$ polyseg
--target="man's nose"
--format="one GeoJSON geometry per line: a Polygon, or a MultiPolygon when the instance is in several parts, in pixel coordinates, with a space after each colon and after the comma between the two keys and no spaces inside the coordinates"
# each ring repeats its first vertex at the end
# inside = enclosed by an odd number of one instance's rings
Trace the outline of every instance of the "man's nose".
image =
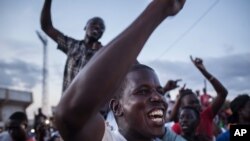
{"type": "Polygon", "coordinates": [[[152,90],[151,99],[149,99],[153,102],[158,101],[163,101],[163,99],[162,95],[155,89],[152,90]]]}
{"type": "Polygon", "coordinates": [[[99,24],[96,24],[95,27],[95,29],[99,30],[103,32],[104,30],[103,26],[99,24]]]}

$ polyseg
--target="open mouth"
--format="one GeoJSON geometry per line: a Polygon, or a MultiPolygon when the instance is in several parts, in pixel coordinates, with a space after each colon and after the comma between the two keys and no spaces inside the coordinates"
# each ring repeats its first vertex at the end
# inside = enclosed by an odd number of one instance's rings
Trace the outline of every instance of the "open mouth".
{"type": "Polygon", "coordinates": [[[92,34],[96,36],[101,34],[101,31],[97,29],[94,29],[92,32],[92,34]]]}
{"type": "Polygon", "coordinates": [[[93,30],[95,31],[92,31],[92,35],[96,36],[100,34],[99,33],[97,30],[93,30]]]}
{"type": "Polygon", "coordinates": [[[180,124],[182,130],[186,130],[190,128],[189,127],[188,124],[180,124]]]}
{"type": "Polygon", "coordinates": [[[188,129],[188,126],[186,125],[182,125],[181,127],[183,130],[188,129]]]}
{"type": "Polygon", "coordinates": [[[162,109],[154,109],[156,110],[152,110],[148,115],[149,115],[149,119],[154,123],[158,125],[160,125],[164,124],[164,113],[162,109]]]}

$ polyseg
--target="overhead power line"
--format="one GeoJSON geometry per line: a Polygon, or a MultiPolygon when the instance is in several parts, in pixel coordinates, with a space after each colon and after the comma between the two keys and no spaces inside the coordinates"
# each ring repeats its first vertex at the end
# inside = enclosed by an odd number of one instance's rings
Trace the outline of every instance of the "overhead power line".
{"type": "Polygon", "coordinates": [[[169,44],[171,45],[163,51],[159,56],[155,58],[153,62],[154,62],[160,58],[165,54],[179,42],[193,29],[194,29],[194,28],[207,14],[217,5],[220,0],[216,0],[201,16],[190,26],[190,27],[175,40],[171,43],[173,44],[169,44]]]}

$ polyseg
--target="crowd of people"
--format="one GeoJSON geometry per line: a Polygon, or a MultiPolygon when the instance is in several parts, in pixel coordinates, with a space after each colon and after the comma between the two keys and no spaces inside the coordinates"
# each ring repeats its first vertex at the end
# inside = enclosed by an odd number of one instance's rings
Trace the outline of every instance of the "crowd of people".
{"type": "Polygon", "coordinates": [[[54,123],[53,118],[47,118],[42,112],[41,108],[39,108],[38,113],[38,114],[34,116],[34,122],[31,124],[27,117],[26,113],[21,111],[17,111],[10,115],[10,116],[7,123],[6,122],[5,130],[0,133],[0,141],[63,141],[60,135],[55,127],[53,123],[54,123]]]}
{"type": "MultiPolygon", "coordinates": [[[[152,0],[142,13],[122,32],[105,46],[103,47],[99,40],[102,36],[105,29],[105,25],[103,19],[99,17],[91,18],[87,23],[84,29],[86,34],[83,40],[77,40],[65,35],[53,26],[51,18],[51,6],[52,0],[45,0],[41,15],[41,29],[58,44],[58,48],[67,55],[67,59],[64,72],[63,85],[63,94],[56,108],[55,116],[53,118],[55,121],[55,126],[52,133],[48,127],[43,123],[47,117],[39,112],[34,126],[35,134],[31,135],[25,130],[27,127],[27,117],[20,116],[18,120],[12,116],[10,118],[12,124],[8,124],[6,134],[14,141],[33,141],[31,140],[43,141],[141,141],[229,141],[229,129],[231,124],[250,124],[250,98],[248,94],[241,94],[231,101],[226,101],[228,91],[220,81],[212,74],[207,70],[201,58],[194,58],[190,55],[190,59],[193,64],[213,87],[216,94],[214,97],[208,95],[204,87],[202,96],[198,91],[193,91],[192,88],[181,87],[176,95],[176,99],[173,101],[169,99],[170,95],[168,94],[171,90],[179,88],[179,79],[167,81],[166,85],[162,86],[154,69],[137,61],[137,57],[152,33],[167,17],[175,16],[184,6],[186,0],[152,0]],[[18,130],[22,134],[15,134],[18,130]]],[[[3,139],[3,132],[0,136],[0,141],[12,141],[3,139]]]]}
{"type": "MultiPolygon", "coordinates": [[[[202,127],[207,128],[212,128],[209,131],[211,130],[211,138],[206,131],[202,133],[198,127],[204,125],[204,120],[208,118],[209,116],[204,117],[204,113],[198,110],[199,108],[196,107],[194,101],[190,100],[190,104],[183,104],[178,110],[178,115],[176,120],[170,121],[170,117],[166,117],[165,125],[167,133],[162,140],[165,141],[173,140],[180,141],[230,141],[230,125],[250,125],[250,96],[247,94],[241,94],[236,97],[231,101],[224,104],[221,109],[213,120],[211,124],[209,123],[212,127],[202,127]],[[174,125],[179,122],[179,130],[176,130],[174,125]]],[[[5,131],[0,132],[0,141],[64,141],[54,124],[54,117],[49,118],[41,112],[41,108],[39,108],[38,113],[34,117],[34,123],[31,125],[29,125],[27,115],[23,112],[18,111],[13,113],[9,118],[8,122],[6,125],[5,131]]],[[[183,87],[179,91],[177,98],[182,97],[181,99],[190,95],[191,95],[197,98],[195,101],[201,101],[201,96],[194,94],[191,89],[187,89],[183,87]]],[[[115,118],[106,118],[105,120],[107,128],[114,132],[120,132],[115,118]]],[[[177,81],[170,80],[166,86],[171,90],[177,87],[177,81]]],[[[214,101],[210,101],[207,106],[211,107],[214,101]]],[[[204,106],[201,102],[196,106],[204,106]]],[[[173,101],[174,105],[175,108],[177,101],[173,101]]],[[[160,116],[155,113],[151,116],[160,116]]],[[[114,140],[120,141],[121,139],[115,138],[114,140]]],[[[169,109],[172,111],[174,108],[169,109]]],[[[168,95],[165,92],[164,95],[168,95]]],[[[191,97],[186,99],[192,99],[191,97]]],[[[168,100],[166,103],[169,104],[168,100]]],[[[172,112],[169,114],[172,115],[172,112]]]]}

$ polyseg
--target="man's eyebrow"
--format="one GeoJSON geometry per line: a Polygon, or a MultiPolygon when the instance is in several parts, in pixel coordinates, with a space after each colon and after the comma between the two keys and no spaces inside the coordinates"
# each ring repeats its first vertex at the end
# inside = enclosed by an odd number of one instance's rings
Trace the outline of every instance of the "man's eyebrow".
{"type": "Polygon", "coordinates": [[[150,85],[146,84],[142,84],[138,86],[138,88],[145,87],[152,87],[150,85]]]}
{"type": "Polygon", "coordinates": [[[145,84],[142,84],[140,85],[136,87],[135,87],[134,91],[135,91],[145,88],[150,88],[150,86],[145,84]]]}

